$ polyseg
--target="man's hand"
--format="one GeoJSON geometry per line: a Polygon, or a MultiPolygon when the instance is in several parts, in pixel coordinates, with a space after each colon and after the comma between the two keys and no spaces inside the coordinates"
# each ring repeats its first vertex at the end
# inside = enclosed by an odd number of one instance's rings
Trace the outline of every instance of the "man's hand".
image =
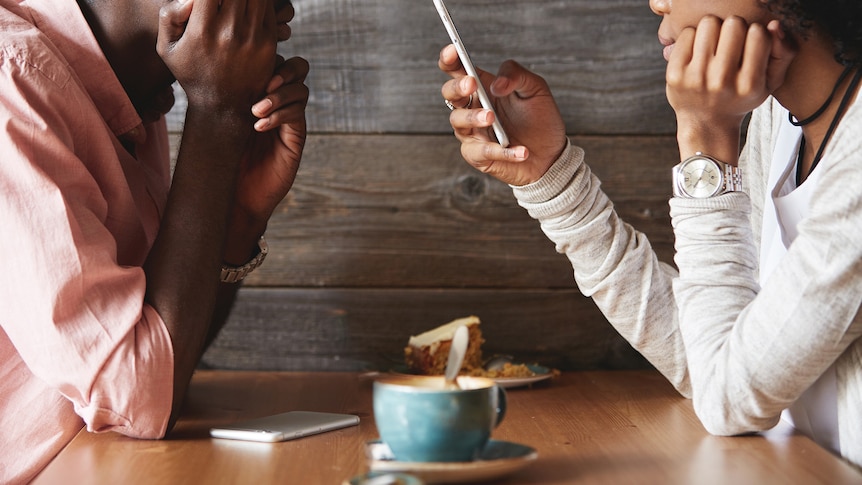
{"type": "Polygon", "coordinates": [[[276,59],[276,48],[279,32],[276,25],[276,15],[271,1],[247,0],[185,0],[174,0],[161,8],[157,51],[186,92],[190,106],[220,109],[240,109],[244,111],[264,92],[268,81],[272,76],[276,59]]]}
{"type": "Polygon", "coordinates": [[[252,113],[259,119],[255,125],[257,132],[251,137],[249,148],[241,166],[237,187],[236,206],[231,232],[251,230],[261,233],[270,216],[292,186],[298,169],[306,138],[305,110],[310,92],[304,82],[310,68],[306,60],[296,57],[281,62],[267,89],[267,96],[252,107],[252,113]]]}

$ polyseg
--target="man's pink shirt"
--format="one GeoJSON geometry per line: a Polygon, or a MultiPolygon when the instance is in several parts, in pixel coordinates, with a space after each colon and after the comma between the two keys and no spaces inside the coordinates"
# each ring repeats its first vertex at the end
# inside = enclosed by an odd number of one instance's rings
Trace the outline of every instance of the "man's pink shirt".
{"type": "Polygon", "coordinates": [[[141,268],[155,239],[170,185],[169,149],[164,121],[145,127],[100,49],[75,0],[0,0],[0,272],[0,483],[24,483],[32,479],[84,426],[90,431],[115,431],[138,438],[160,438],[165,434],[172,402],[173,356],[170,337],[160,316],[144,302],[146,275],[141,268]],[[134,157],[120,142],[135,133],[134,157]]]}

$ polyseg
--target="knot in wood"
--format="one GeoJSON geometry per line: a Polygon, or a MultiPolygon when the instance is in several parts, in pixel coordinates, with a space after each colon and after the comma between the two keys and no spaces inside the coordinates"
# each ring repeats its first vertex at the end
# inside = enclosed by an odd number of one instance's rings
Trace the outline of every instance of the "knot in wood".
{"type": "Polygon", "coordinates": [[[463,199],[470,202],[475,202],[481,199],[487,191],[487,184],[484,178],[474,175],[467,175],[460,178],[457,183],[457,194],[463,199]]]}

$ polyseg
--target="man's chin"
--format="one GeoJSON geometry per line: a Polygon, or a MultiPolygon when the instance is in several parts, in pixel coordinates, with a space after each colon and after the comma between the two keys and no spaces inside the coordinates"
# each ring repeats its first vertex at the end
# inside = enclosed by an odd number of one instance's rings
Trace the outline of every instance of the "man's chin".
{"type": "Polygon", "coordinates": [[[144,106],[136,105],[137,112],[144,123],[152,123],[157,121],[169,112],[170,112],[174,105],[175,101],[173,90],[170,86],[166,89],[161,91],[144,106]]]}

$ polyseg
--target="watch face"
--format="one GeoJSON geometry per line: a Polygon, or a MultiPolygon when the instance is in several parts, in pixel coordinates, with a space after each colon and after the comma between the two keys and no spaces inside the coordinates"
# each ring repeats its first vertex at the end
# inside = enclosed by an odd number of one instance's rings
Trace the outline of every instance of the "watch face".
{"type": "Polygon", "coordinates": [[[687,160],[680,168],[680,184],[685,193],[694,198],[705,198],[713,196],[720,190],[723,185],[723,174],[719,166],[713,161],[707,158],[696,157],[687,160]]]}

